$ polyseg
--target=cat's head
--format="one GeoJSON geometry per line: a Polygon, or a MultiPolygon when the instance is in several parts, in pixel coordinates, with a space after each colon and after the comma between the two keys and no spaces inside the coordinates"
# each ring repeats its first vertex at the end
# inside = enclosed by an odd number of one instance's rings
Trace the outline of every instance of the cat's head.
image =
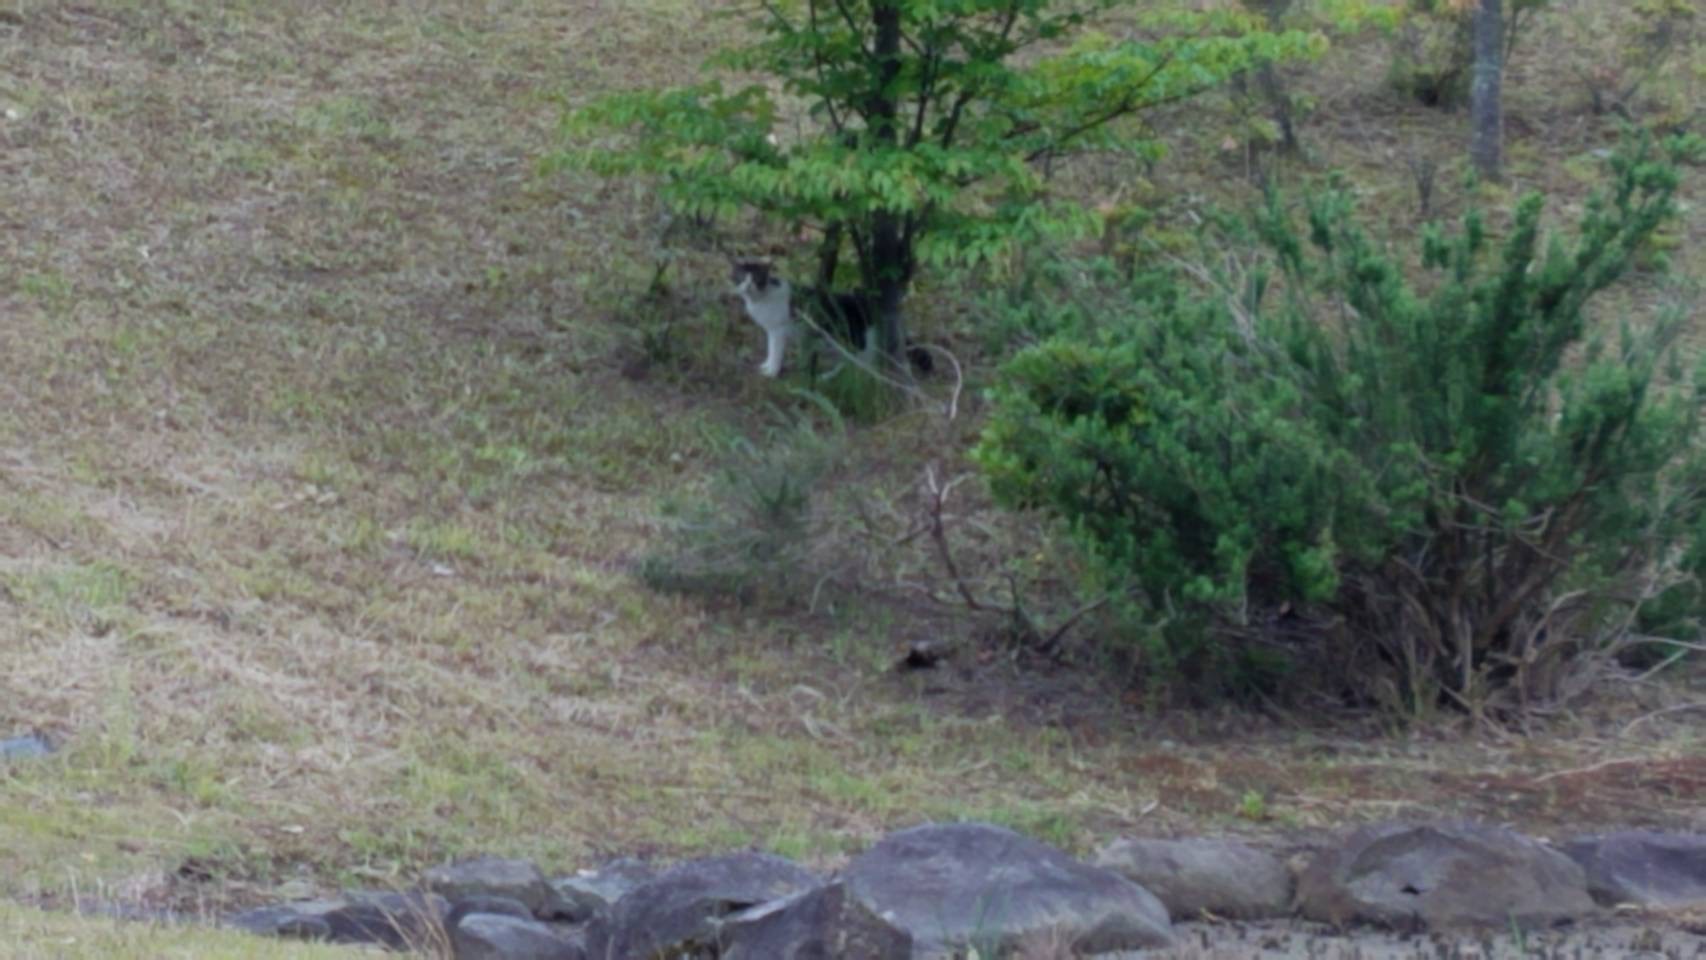
{"type": "Polygon", "coordinates": [[[778,281],[774,274],[774,265],[768,259],[738,259],[732,265],[731,280],[737,292],[747,292],[762,293],[778,281]]]}

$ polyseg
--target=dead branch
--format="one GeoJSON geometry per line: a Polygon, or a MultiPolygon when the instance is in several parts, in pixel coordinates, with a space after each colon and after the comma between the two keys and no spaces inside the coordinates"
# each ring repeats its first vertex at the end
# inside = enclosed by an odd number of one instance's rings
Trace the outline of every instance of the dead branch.
{"type": "Polygon", "coordinates": [[[957,418],[960,400],[965,382],[962,365],[955,354],[943,347],[932,344],[923,344],[922,347],[929,352],[938,353],[945,357],[953,367],[955,376],[955,383],[945,410],[946,419],[951,422],[957,418]]]}
{"type": "MultiPolygon", "coordinates": [[[[974,611],[984,612],[994,609],[978,600],[964,579],[955,560],[947,538],[944,517],[944,507],[947,498],[958,485],[969,478],[970,474],[963,474],[944,484],[939,483],[933,465],[926,468],[925,488],[930,495],[929,508],[930,533],[942,562],[967,607],[974,611]]],[[[1004,612],[1012,613],[1017,611],[1009,610],[1004,612]]]]}
{"type": "Polygon", "coordinates": [[[1112,597],[1105,596],[1082,606],[1067,617],[1042,641],[1042,647],[1051,648],[1059,642],[1071,628],[1087,616],[1103,608],[1111,601],[1112,597]]]}
{"type": "MultiPolygon", "coordinates": [[[[1053,657],[1060,656],[1061,642],[1070,630],[1090,615],[1104,607],[1114,599],[1114,595],[1107,595],[1078,607],[1045,635],[1023,605],[1017,580],[1011,573],[1007,576],[1010,605],[981,600],[964,576],[955,558],[947,535],[945,509],[947,499],[959,484],[970,478],[971,474],[963,474],[945,483],[940,482],[932,465],[926,468],[924,488],[927,493],[927,527],[942,565],[966,608],[975,612],[998,613],[1011,619],[1028,647],[1053,657]]],[[[927,595],[940,601],[934,591],[926,590],[927,595]]]]}
{"type": "Polygon", "coordinates": [[[1618,766],[1637,765],[1644,763],[1644,759],[1628,759],[1621,758],[1602,761],[1598,763],[1583,767],[1560,770],[1534,778],[1530,781],[1530,785],[1537,785],[1559,778],[1570,776],[1592,773],[1618,766]]]}
{"type": "Polygon", "coordinates": [[[1701,701],[1672,706],[1651,712],[1636,718],[1626,725],[1620,733],[1620,737],[1627,737],[1641,724],[1653,719],[1667,715],[1695,710],[1706,709],[1706,701],[1701,701]]]}
{"type": "Polygon", "coordinates": [[[1706,643],[1693,642],[1670,638],[1631,634],[1627,639],[1630,646],[1651,645],[1666,646],[1681,650],[1696,652],[1706,652],[1706,643]]]}

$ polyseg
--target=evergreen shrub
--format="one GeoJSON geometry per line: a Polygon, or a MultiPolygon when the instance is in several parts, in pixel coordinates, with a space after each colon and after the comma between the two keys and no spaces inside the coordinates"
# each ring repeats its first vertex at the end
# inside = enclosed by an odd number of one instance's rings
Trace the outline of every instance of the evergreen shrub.
{"type": "Polygon", "coordinates": [[[1653,233],[1677,215],[1675,155],[1688,145],[1633,138],[1609,160],[1612,178],[1567,236],[1542,227],[1542,197],[1523,197],[1496,238],[1483,212],[1470,211],[1454,229],[1425,228],[1407,259],[1359,227],[1348,192],[1334,188],[1311,199],[1301,228],[1276,196],[1253,220],[1247,269],[1205,285],[1206,271],[1141,275],[1125,305],[1074,319],[1070,305],[1029,325],[1056,332],[1009,361],[992,393],[993,413],[975,455],[1001,503],[1051,512],[1089,554],[1102,586],[1141,609],[1150,663],[1224,692],[1297,675],[1300,666],[1339,696],[1412,714],[1450,703],[1483,717],[1508,717],[1571,692],[1584,659],[1634,627],[1695,622],[1706,561],[1698,432],[1706,370],[1684,371],[1676,349],[1682,313],[1616,318],[1604,291],[1627,273],[1653,233]]]}

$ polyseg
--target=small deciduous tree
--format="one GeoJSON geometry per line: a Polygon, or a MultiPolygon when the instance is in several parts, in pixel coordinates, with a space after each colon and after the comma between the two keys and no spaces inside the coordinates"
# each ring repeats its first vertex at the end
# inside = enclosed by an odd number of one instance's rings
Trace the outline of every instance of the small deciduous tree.
{"type": "Polygon", "coordinates": [[[1115,0],[760,0],[748,43],[716,56],[712,68],[768,80],[730,88],[720,78],[678,89],[621,93],[569,111],[557,162],[609,174],[656,174],[663,199],[678,210],[701,215],[746,209],[820,230],[819,282],[831,283],[845,248],[857,263],[857,287],[879,307],[881,347],[893,357],[905,342],[903,303],[920,266],[991,261],[1029,237],[1089,226],[1085,208],[1048,190],[1047,165],[1069,151],[1100,149],[1152,156],[1162,148],[1157,135],[1137,121],[1148,110],[1196,96],[1249,69],[1319,53],[1325,42],[1317,33],[1269,30],[1265,19],[1241,11],[1193,12],[1186,5],[1115,0]],[[1125,39],[1095,29],[1118,18],[1125,39]]]}

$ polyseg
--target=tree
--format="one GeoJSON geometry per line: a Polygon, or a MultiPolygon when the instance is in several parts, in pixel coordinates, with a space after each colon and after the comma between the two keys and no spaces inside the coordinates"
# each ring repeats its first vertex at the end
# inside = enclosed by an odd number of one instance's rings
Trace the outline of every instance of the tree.
{"type": "Polygon", "coordinates": [[[1154,157],[1163,147],[1140,122],[1145,111],[1200,95],[1245,70],[1320,53],[1325,41],[1313,33],[1268,30],[1263,19],[1238,11],[1203,13],[1129,0],[762,0],[749,42],[712,58],[711,68],[775,80],[728,89],[719,78],[684,88],[616,94],[567,113],[564,146],[552,161],[608,174],[657,174],[663,199],[678,211],[703,216],[746,209],[818,231],[818,281],[832,286],[845,248],[857,264],[856,288],[878,307],[880,347],[892,359],[905,343],[904,302],[920,266],[990,261],[1028,239],[1089,228],[1086,208],[1049,190],[1048,171],[1056,160],[1073,151],[1107,150],[1154,157]],[[1121,9],[1135,39],[1116,40],[1093,29],[1121,9]]]}
{"type": "Polygon", "coordinates": [[[1502,174],[1502,140],[1503,134],[1502,85],[1504,58],[1506,52],[1505,29],[1502,0],[1480,0],[1474,16],[1474,61],[1471,94],[1471,117],[1472,129],[1471,158],[1482,177],[1497,180],[1502,174]]]}

